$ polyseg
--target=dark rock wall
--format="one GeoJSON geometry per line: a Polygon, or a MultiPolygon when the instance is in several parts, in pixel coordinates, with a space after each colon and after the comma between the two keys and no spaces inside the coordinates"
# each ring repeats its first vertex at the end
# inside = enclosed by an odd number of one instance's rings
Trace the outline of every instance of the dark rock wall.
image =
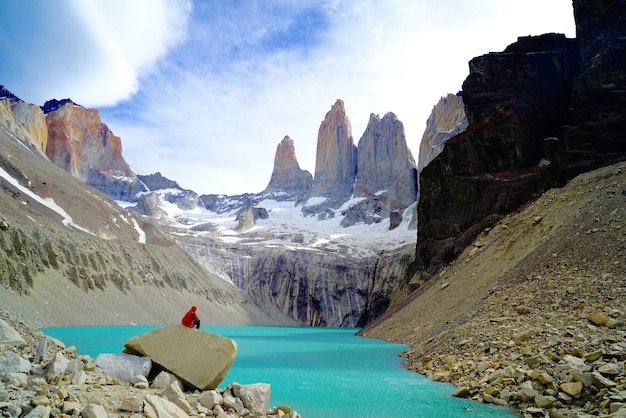
{"type": "Polygon", "coordinates": [[[625,56],[626,2],[574,1],[578,39],[572,40],[556,34],[522,38],[501,53],[491,53],[474,59],[469,63],[470,73],[463,85],[463,98],[469,125],[466,130],[448,141],[442,153],[424,168],[420,177],[420,195],[416,259],[397,293],[406,296],[462,251],[479,233],[505,214],[510,213],[551,187],[560,186],[577,174],[626,158],[625,56]]]}

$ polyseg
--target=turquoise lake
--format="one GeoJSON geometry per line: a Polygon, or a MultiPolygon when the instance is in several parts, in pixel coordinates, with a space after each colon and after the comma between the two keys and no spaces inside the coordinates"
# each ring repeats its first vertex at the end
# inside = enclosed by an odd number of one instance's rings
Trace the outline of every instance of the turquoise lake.
{"type": "MultiPolygon", "coordinates": [[[[406,346],[355,336],[359,329],[255,326],[202,326],[204,330],[226,336],[236,341],[238,348],[236,360],[220,387],[224,387],[233,381],[243,384],[262,382],[271,384],[271,405],[289,405],[305,418],[432,417],[515,417],[519,416],[509,409],[451,397],[454,387],[448,384],[434,382],[405,368],[397,354],[405,350],[406,346]]],[[[79,353],[94,357],[101,353],[121,353],[125,341],[131,337],[151,330],[159,326],[96,326],[92,327],[66,327],[41,329],[45,334],[61,340],[68,346],[76,346],[79,353]]]]}

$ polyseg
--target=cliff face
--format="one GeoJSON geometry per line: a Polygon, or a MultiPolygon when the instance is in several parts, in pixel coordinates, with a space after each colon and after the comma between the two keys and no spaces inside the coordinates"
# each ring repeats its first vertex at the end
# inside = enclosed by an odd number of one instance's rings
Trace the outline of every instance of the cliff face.
{"type": "Polygon", "coordinates": [[[403,125],[391,111],[385,115],[382,119],[377,115],[372,114],[367,127],[358,144],[358,157],[357,174],[353,193],[356,198],[362,197],[371,198],[375,196],[383,196],[386,200],[384,217],[389,217],[388,212],[396,210],[403,210],[417,200],[417,185],[416,164],[406,142],[405,134],[403,125]]]}
{"type": "Polygon", "coordinates": [[[353,141],[351,125],[345,111],[343,100],[337,100],[325,117],[319,128],[317,145],[315,174],[312,186],[305,200],[314,197],[320,197],[328,199],[324,207],[336,208],[349,199],[352,193],[353,184],[357,168],[357,149],[353,141]]]}
{"type": "Polygon", "coordinates": [[[420,179],[419,230],[414,275],[407,277],[398,293],[404,296],[416,289],[462,251],[478,234],[501,217],[533,199],[548,188],[561,185],[578,173],[626,158],[626,140],[623,80],[624,28],[626,16],[623,1],[605,9],[602,1],[574,1],[578,39],[574,40],[553,34],[521,38],[503,52],[477,57],[470,62],[470,74],[463,84],[463,98],[469,123],[468,128],[448,141],[442,153],[423,169],[420,179]]]}
{"type": "Polygon", "coordinates": [[[436,157],[440,154],[448,140],[466,129],[468,125],[468,121],[465,112],[462,95],[457,95],[450,94],[441,98],[439,102],[434,106],[427,121],[425,130],[420,143],[418,165],[418,173],[436,157]]]}
{"type": "Polygon", "coordinates": [[[114,135],[101,120],[99,112],[95,109],[86,109],[76,105],[72,101],[67,101],[62,104],[55,101],[53,103],[47,102],[43,108],[50,110],[45,116],[48,129],[48,142],[46,148],[46,154],[51,161],[80,180],[118,200],[133,201],[135,193],[145,190],[122,156],[122,147],[120,138],[114,135]]]}
{"type": "Polygon", "coordinates": [[[234,283],[238,288],[245,289],[257,303],[267,306],[275,306],[283,313],[302,324],[315,326],[360,327],[381,315],[389,305],[392,291],[406,274],[406,270],[413,257],[414,246],[410,244],[392,251],[385,252],[380,256],[353,257],[344,251],[318,251],[307,249],[287,248],[283,246],[245,245],[235,245],[205,238],[193,239],[179,239],[180,246],[209,271],[234,283]]]}
{"type": "Polygon", "coordinates": [[[296,157],[294,142],[289,136],[285,136],[278,146],[276,151],[273,171],[268,186],[261,194],[278,193],[283,193],[283,197],[294,198],[300,201],[304,195],[310,190],[313,180],[312,175],[307,171],[301,169],[296,157]]]}
{"type": "Polygon", "coordinates": [[[48,138],[48,133],[44,115],[38,106],[30,104],[24,102],[5,88],[0,85],[0,122],[3,129],[8,133],[24,141],[28,145],[32,145],[40,154],[45,154],[48,138]]]}

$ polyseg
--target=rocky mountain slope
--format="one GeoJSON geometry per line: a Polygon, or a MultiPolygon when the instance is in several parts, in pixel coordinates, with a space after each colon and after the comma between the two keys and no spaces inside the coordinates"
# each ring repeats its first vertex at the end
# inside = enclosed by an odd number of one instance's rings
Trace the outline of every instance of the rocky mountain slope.
{"type": "Polygon", "coordinates": [[[552,189],[514,213],[506,216],[486,230],[454,260],[405,301],[391,308],[375,324],[362,331],[363,335],[408,344],[406,366],[437,380],[450,381],[463,390],[458,396],[471,396],[482,401],[514,405],[527,411],[528,416],[543,416],[549,411],[551,417],[603,416],[612,404],[615,412],[623,401],[626,388],[626,325],[626,268],[623,262],[626,251],[626,163],[620,163],[578,176],[564,187],[552,189]]]}
{"type": "Polygon", "coordinates": [[[196,303],[201,311],[215,323],[260,323],[291,322],[274,310],[272,318],[235,287],[204,270],[179,248],[175,241],[158,230],[153,223],[122,208],[106,196],[91,188],[55,165],[41,152],[40,115],[21,102],[5,98],[0,100],[1,121],[0,131],[0,299],[4,308],[25,315],[31,323],[41,325],[101,324],[112,323],[151,323],[176,322],[189,304],[196,303]],[[38,122],[34,128],[30,124],[33,120],[38,122]]]}

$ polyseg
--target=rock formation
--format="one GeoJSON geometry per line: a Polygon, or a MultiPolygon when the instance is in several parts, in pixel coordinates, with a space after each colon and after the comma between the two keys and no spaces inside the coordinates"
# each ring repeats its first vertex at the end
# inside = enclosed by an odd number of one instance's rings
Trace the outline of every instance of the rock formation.
{"type": "Polygon", "coordinates": [[[439,154],[440,154],[448,140],[466,129],[468,125],[461,93],[456,95],[450,94],[441,98],[439,102],[434,106],[426,123],[426,127],[420,143],[418,163],[418,173],[439,154]]]}
{"type": "Polygon", "coordinates": [[[101,120],[99,112],[95,109],[86,109],[76,105],[69,100],[61,104],[48,102],[44,105],[43,109],[55,109],[46,114],[46,121],[48,128],[48,141],[46,149],[46,154],[51,161],[85,183],[99,190],[117,200],[131,201],[135,194],[144,189],[122,156],[122,147],[120,138],[115,136],[101,120]]]}
{"type": "Polygon", "coordinates": [[[305,200],[310,202],[310,198],[322,198],[324,202],[316,203],[303,207],[303,213],[318,212],[324,208],[337,208],[351,197],[357,168],[357,149],[353,141],[351,125],[345,111],[343,100],[337,100],[325,117],[319,128],[317,145],[315,174],[312,186],[305,200]]]}
{"type": "Polygon", "coordinates": [[[215,389],[226,376],[236,357],[237,345],[233,340],[222,336],[193,328],[189,328],[179,324],[159,328],[144,334],[133,337],[126,342],[124,352],[131,354],[145,356],[182,380],[200,390],[215,389]]]}
{"type": "Polygon", "coordinates": [[[626,95],[622,85],[624,55],[623,28],[626,23],[625,5],[619,2],[606,9],[602,1],[581,0],[574,3],[578,39],[567,39],[563,35],[551,34],[521,38],[501,53],[492,53],[470,60],[470,73],[463,85],[463,99],[469,123],[466,130],[448,141],[442,153],[423,169],[420,179],[419,223],[420,227],[414,268],[421,279],[407,278],[400,293],[408,294],[460,253],[479,233],[505,214],[515,210],[550,187],[561,186],[576,174],[626,158],[626,145],[624,102],[626,95]]]}
{"type": "Polygon", "coordinates": [[[346,217],[341,225],[348,226],[358,223],[369,223],[381,218],[389,218],[391,211],[401,213],[417,200],[417,183],[416,166],[412,154],[407,145],[403,125],[393,113],[389,112],[382,119],[377,115],[371,114],[368,125],[358,144],[358,164],[353,196],[357,198],[365,198],[365,200],[352,205],[346,212],[346,217]]]}
{"type": "Polygon", "coordinates": [[[9,91],[4,86],[0,85],[0,127],[8,133],[16,138],[20,138],[27,145],[33,146],[38,152],[44,155],[48,139],[48,132],[44,115],[38,106],[26,103],[9,91]]]}
{"type": "Polygon", "coordinates": [[[272,197],[279,198],[289,198],[298,201],[310,190],[313,180],[312,175],[307,171],[301,169],[298,163],[295,152],[294,142],[289,136],[285,136],[278,146],[275,155],[273,171],[268,185],[261,195],[272,194],[272,197]]]}

